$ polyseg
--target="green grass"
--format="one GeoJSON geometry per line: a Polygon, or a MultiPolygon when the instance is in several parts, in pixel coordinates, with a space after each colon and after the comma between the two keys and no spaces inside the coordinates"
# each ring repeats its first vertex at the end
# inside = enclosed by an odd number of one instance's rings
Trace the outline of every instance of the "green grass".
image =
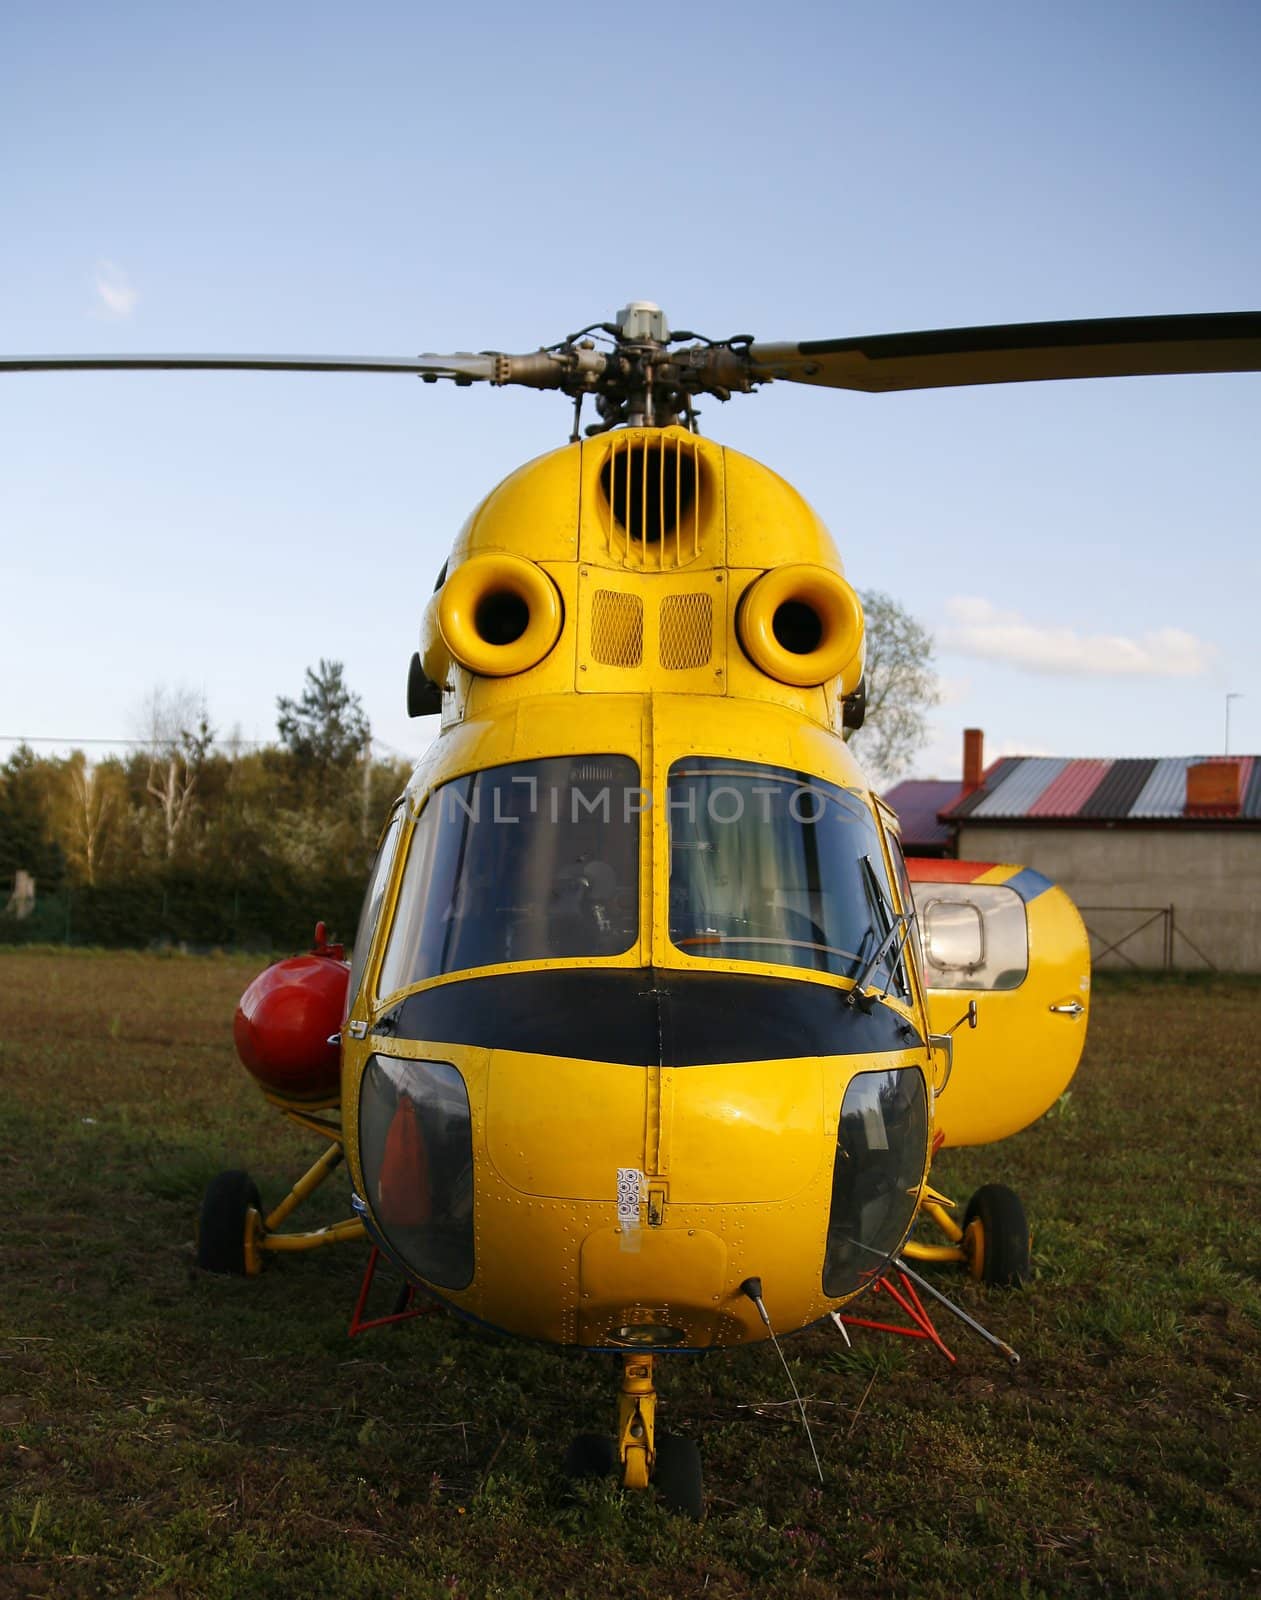
{"type": "MultiPolygon", "coordinates": [[[[233,1058],[229,1022],[249,961],[26,952],[0,958],[0,1595],[171,1597],[656,1596],[1244,1595],[1261,1586],[1258,1504],[1261,1226],[1256,1215],[1261,986],[1244,980],[1120,979],[1099,984],[1086,1060],[1068,1096],[1035,1128],[999,1147],[944,1156],[934,1181],[962,1199],[983,1181],[1007,1181],[1023,1193],[1034,1224],[1036,1279],[1025,1293],[998,1294],[949,1276],[943,1285],[1023,1353],[1012,1371],[961,1329],[942,1328],[961,1359],[953,1369],[927,1347],[856,1331],[852,1354],[829,1328],[785,1343],[827,1474],[821,1488],[770,1346],[661,1365],[661,1425],[702,1442],[710,1512],[699,1526],[604,1483],[570,1488],[558,1467],[572,1432],[610,1427],[616,1378],[611,1361],[497,1341],[437,1314],[348,1342],[345,1329],[364,1259],[359,1246],[273,1262],[256,1282],[204,1278],[192,1270],[192,1226],[203,1184],[221,1166],[248,1166],[274,1201],[315,1151],[268,1109],[233,1058]]],[[[307,1214],[328,1221],[345,1210],[345,1188],[332,1184],[307,1214]]]]}

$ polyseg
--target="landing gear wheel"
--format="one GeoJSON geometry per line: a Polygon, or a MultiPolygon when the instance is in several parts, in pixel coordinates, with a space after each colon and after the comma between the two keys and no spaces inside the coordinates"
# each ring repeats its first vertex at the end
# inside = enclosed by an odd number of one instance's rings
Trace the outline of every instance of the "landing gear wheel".
{"type": "Polygon", "coordinates": [[[1005,1185],[989,1184],[979,1189],[970,1200],[965,1213],[963,1247],[971,1276],[991,1286],[1016,1287],[1026,1282],[1030,1274],[1030,1232],[1023,1205],[1016,1193],[1005,1185]]]}
{"type": "Polygon", "coordinates": [[[208,1185],[204,1195],[198,1224],[196,1261],[199,1268],[210,1272],[242,1276],[247,1274],[246,1237],[251,1211],[262,1212],[259,1190],[246,1171],[232,1170],[219,1173],[208,1185]]]}
{"type": "Polygon", "coordinates": [[[688,1438],[658,1433],[655,1441],[656,1457],[651,1481],[664,1503],[675,1511],[699,1522],[703,1515],[703,1478],[700,1451],[695,1442],[688,1438]]]}
{"type": "Polygon", "coordinates": [[[617,1467],[617,1452],[615,1442],[611,1436],[593,1433],[586,1433],[575,1436],[566,1450],[563,1465],[564,1475],[576,1479],[596,1478],[612,1475],[617,1467]]]}

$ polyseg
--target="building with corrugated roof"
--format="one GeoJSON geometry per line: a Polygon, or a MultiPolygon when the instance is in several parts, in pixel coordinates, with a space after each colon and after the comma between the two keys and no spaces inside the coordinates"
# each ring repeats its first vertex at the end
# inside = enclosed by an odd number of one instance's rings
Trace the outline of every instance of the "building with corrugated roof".
{"type": "Polygon", "coordinates": [[[946,858],[954,856],[954,829],[939,817],[961,794],[960,782],[954,780],[904,780],[882,796],[898,815],[903,850],[908,856],[946,858]]]}
{"type": "MultiPolygon", "coordinates": [[[[978,732],[969,730],[976,740],[971,762],[966,744],[964,781],[936,818],[953,835],[953,854],[961,859],[1025,864],[1064,886],[1081,910],[1092,935],[1092,950],[1097,966],[1212,967],[1227,971],[1261,971],[1261,758],[1197,756],[1141,759],[1006,757],[982,770],[978,732]]],[[[897,810],[896,790],[887,798],[897,810]]]]}
{"type": "Polygon", "coordinates": [[[956,857],[955,828],[943,819],[951,806],[963,795],[980,787],[983,775],[983,733],[976,729],[965,729],[963,737],[963,781],[904,779],[884,794],[883,798],[898,816],[902,846],[907,856],[939,858],[956,857]]]}

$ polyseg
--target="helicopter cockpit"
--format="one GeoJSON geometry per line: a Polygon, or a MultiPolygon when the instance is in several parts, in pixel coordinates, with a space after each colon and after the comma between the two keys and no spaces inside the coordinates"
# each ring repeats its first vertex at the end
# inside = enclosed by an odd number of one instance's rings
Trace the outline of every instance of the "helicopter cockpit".
{"type": "MultiPolygon", "coordinates": [[[[448,975],[520,964],[625,957],[639,945],[640,857],[650,837],[640,821],[655,803],[630,756],[602,754],[520,761],[454,778],[433,790],[415,820],[375,988],[382,1000],[448,975]]],[[[857,795],[804,773],[731,758],[686,757],[671,766],[664,795],[670,863],[661,922],[668,926],[667,966],[718,961],[788,967],[852,979],[874,958],[868,981],[908,1005],[912,1001],[904,941],[887,939],[897,917],[880,838],[872,813],[857,795]]],[[[367,945],[391,871],[402,815],[389,826],[368,897],[357,952],[367,945]]]]}

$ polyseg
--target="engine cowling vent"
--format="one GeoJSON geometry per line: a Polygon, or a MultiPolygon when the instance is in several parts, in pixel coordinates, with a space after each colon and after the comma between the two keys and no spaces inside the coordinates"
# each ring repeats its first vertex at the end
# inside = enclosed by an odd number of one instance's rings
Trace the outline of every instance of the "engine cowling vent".
{"type": "Polygon", "coordinates": [[[712,599],[708,593],[664,596],[660,610],[659,651],[661,666],[668,670],[683,670],[705,666],[710,659],[712,647],[713,617],[712,599]]]}
{"type": "Polygon", "coordinates": [[[599,588],[593,598],[590,644],[592,659],[599,664],[620,667],[636,667],[641,664],[643,652],[643,602],[639,596],[599,588]]]}
{"type": "Polygon", "coordinates": [[[615,433],[609,436],[608,453],[599,477],[606,511],[610,550],[630,570],[669,570],[686,565],[700,554],[703,465],[697,442],[682,434],[642,437],[615,433]]]}

